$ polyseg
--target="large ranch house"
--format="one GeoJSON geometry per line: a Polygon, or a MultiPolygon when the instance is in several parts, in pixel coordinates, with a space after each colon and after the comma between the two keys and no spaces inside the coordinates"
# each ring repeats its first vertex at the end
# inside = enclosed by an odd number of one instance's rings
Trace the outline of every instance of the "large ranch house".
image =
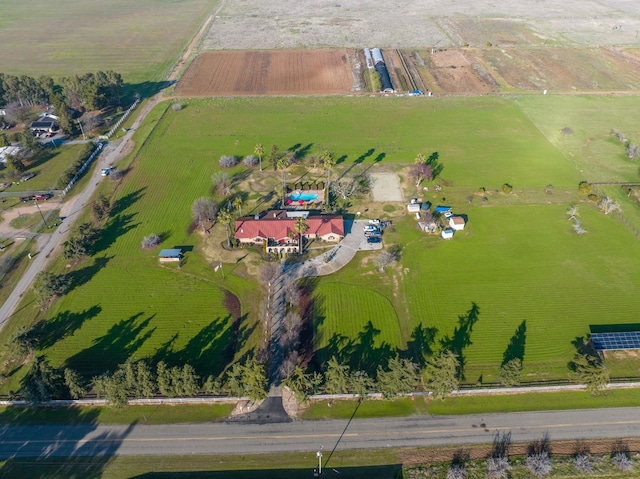
{"type": "Polygon", "coordinates": [[[302,236],[307,239],[318,239],[329,242],[339,242],[344,236],[344,225],[343,218],[338,215],[312,215],[307,211],[270,210],[254,216],[242,217],[236,220],[235,229],[235,238],[241,243],[264,244],[265,252],[281,254],[296,254],[300,252],[295,226],[297,218],[301,217],[305,218],[308,228],[302,236]]]}

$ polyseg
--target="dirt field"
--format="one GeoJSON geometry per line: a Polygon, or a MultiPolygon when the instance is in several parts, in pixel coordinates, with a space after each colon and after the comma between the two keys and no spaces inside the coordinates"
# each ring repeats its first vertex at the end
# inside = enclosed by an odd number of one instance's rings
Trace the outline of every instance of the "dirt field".
{"type": "Polygon", "coordinates": [[[351,92],[354,87],[354,80],[347,50],[335,50],[251,51],[218,51],[202,53],[193,61],[176,87],[175,94],[181,96],[225,96],[248,95],[310,95],[343,94],[351,92]]]}
{"type": "Polygon", "coordinates": [[[402,1],[360,0],[356,2],[317,0],[302,2],[295,0],[281,0],[275,3],[256,0],[228,1],[215,19],[202,46],[203,50],[246,49],[356,48],[372,47],[388,48],[423,48],[463,46],[466,42],[473,47],[483,47],[489,42],[498,47],[533,45],[580,46],[639,45],[640,15],[636,0],[565,0],[561,2],[550,0],[511,0],[507,2],[496,2],[488,0],[459,0],[448,2],[432,0],[406,0],[402,1]]]}

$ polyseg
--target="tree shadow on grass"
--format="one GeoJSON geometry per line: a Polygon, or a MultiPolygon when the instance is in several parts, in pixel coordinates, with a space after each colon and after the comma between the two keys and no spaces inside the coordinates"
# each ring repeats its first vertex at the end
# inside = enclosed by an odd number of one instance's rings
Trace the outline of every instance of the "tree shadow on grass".
{"type": "Polygon", "coordinates": [[[130,207],[142,198],[145,195],[146,186],[139,189],[121,197],[117,199],[115,205],[111,209],[109,213],[111,217],[115,217],[130,207]]]}
{"type": "Polygon", "coordinates": [[[511,338],[509,343],[503,355],[503,359],[502,364],[503,366],[510,361],[514,359],[519,359],[523,364],[524,360],[526,338],[526,320],[524,319],[516,329],[514,334],[511,338]]]}
{"type": "Polygon", "coordinates": [[[372,156],[375,151],[376,150],[372,148],[367,151],[354,160],[350,166],[338,177],[338,181],[339,180],[346,176],[355,166],[359,165],[365,161],[368,157],[372,156]]]}
{"type": "Polygon", "coordinates": [[[95,305],[90,308],[78,313],[67,311],[60,312],[48,320],[43,320],[37,323],[28,334],[36,339],[39,348],[43,350],[52,347],[59,341],[74,334],[77,330],[81,328],[85,321],[89,320],[96,317],[101,313],[102,309],[99,305],[95,305]]]}
{"type": "Polygon", "coordinates": [[[87,283],[103,268],[104,268],[113,257],[102,256],[95,258],[92,265],[73,271],[67,274],[69,281],[69,292],[87,283]]]}
{"type": "Polygon", "coordinates": [[[94,434],[98,426],[99,409],[66,408],[62,409],[9,407],[0,412],[0,438],[11,438],[13,446],[6,444],[4,457],[8,457],[0,467],[0,477],[14,477],[83,479],[87,477],[101,477],[122,443],[135,426],[136,421],[125,428],[94,434]],[[56,425],[64,426],[75,425],[80,427],[57,427],[56,425]],[[50,424],[45,430],[42,424],[50,424]]]}
{"type": "Polygon", "coordinates": [[[111,219],[102,230],[99,238],[93,246],[93,254],[99,253],[109,248],[115,241],[118,237],[126,233],[140,224],[141,223],[132,223],[133,218],[138,214],[134,213],[132,214],[121,214],[111,219]]]}
{"type": "Polygon", "coordinates": [[[383,342],[378,346],[375,345],[376,339],[380,334],[381,330],[375,328],[371,321],[368,321],[355,339],[336,333],[333,334],[329,339],[326,346],[317,350],[314,358],[316,369],[322,370],[324,363],[334,356],[342,364],[348,364],[352,370],[365,372],[371,377],[375,377],[378,366],[385,367],[389,360],[396,354],[396,350],[387,343],[383,342]]]}
{"type": "Polygon", "coordinates": [[[123,106],[126,106],[134,101],[136,96],[142,99],[148,98],[167,88],[176,82],[166,80],[164,81],[147,81],[139,83],[125,83],[122,88],[121,95],[123,106]]]}
{"type": "Polygon", "coordinates": [[[446,336],[441,339],[441,346],[446,350],[450,350],[458,356],[459,363],[458,374],[459,379],[464,380],[464,370],[466,363],[466,359],[464,355],[464,351],[468,346],[472,345],[471,336],[473,327],[479,318],[479,306],[473,301],[472,305],[466,314],[458,317],[458,324],[455,328],[451,336],[446,336]]]}
{"type": "Polygon", "coordinates": [[[106,371],[115,371],[118,365],[123,363],[132,356],[154,333],[155,328],[145,331],[155,315],[151,315],[148,319],[140,320],[144,313],[140,312],[111,326],[107,333],[93,341],[93,345],[68,358],[64,366],[81,372],[86,376],[101,374],[106,371]]]}
{"type": "Polygon", "coordinates": [[[430,327],[419,324],[412,330],[410,339],[407,343],[407,348],[405,352],[403,352],[403,356],[422,367],[426,364],[426,360],[433,355],[433,347],[435,343],[435,339],[438,333],[438,329],[434,327],[430,327]]]}
{"type": "Polygon", "coordinates": [[[426,164],[433,168],[432,179],[437,178],[441,173],[444,167],[442,163],[439,162],[439,154],[436,150],[426,159],[426,164]]]}
{"type": "Polygon", "coordinates": [[[180,366],[187,364],[192,365],[201,376],[210,374],[217,376],[223,371],[228,361],[226,354],[232,339],[232,321],[230,316],[217,318],[203,328],[194,336],[180,350],[175,350],[175,344],[179,336],[177,333],[157,350],[153,357],[152,362],[164,361],[168,366],[180,366]]]}

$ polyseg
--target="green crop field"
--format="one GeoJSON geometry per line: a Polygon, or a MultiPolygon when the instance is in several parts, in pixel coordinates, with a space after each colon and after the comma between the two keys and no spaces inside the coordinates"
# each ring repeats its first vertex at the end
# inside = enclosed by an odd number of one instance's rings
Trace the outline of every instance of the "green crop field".
{"type": "Polygon", "coordinates": [[[49,75],[54,76],[80,74],[90,71],[113,70],[122,74],[125,80],[131,83],[161,80],[162,75],[196,32],[217,3],[213,0],[164,0],[158,1],[144,0],[132,2],[124,0],[87,0],[79,3],[71,0],[62,0],[53,4],[43,0],[35,0],[27,2],[0,2],[0,70],[6,74],[49,75]]]}
{"type": "MultiPolygon", "coordinates": [[[[128,356],[192,363],[203,373],[216,373],[257,343],[259,290],[253,276],[261,261],[256,254],[225,258],[225,279],[210,266],[225,255],[219,247],[224,237],[222,226],[216,226],[210,238],[188,232],[193,200],[211,193],[211,175],[219,171],[220,155],[252,155],[255,144],[302,149],[315,156],[328,147],[338,159],[334,179],[351,168],[395,171],[412,162],[417,153],[438,152],[444,168],[440,180],[446,185],[442,193],[424,193],[434,203],[445,201],[469,219],[467,228],[448,243],[421,233],[399,203],[392,214],[395,232],[386,232],[385,243],[399,243],[404,249],[400,264],[381,274],[373,266],[374,253],[359,253],[351,264],[330,277],[320,278],[314,291],[317,359],[323,361],[340,348],[357,356],[353,363],[373,370],[373,359],[404,350],[419,332],[429,338],[425,346],[435,351],[445,344],[462,352],[466,382],[494,381],[504,356],[523,355],[525,379],[563,378],[575,349],[571,342],[588,334],[590,324],[629,323],[638,307],[639,252],[634,226],[621,220],[637,216],[637,205],[625,195],[614,196],[622,203],[624,217],[606,216],[576,190],[578,182],[608,164],[611,178],[632,179],[637,167],[624,156],[624,148],[611,142],[610,129],[616,127],[631,136],[637,132],[628,116],[639,99],[625,98],[631,106],[612,98],[557,100],[558,111],[543,98],[480,98],[256,98],[183,101],[181,111],[161,104],[138,130],[132,169],[116,193],[116,205],[95,256],[74,268],[74,289],[41,316],[46,339],[40,346],[56,365],[69,364],[88,375],[112,368],[128,356]],[[140,251],[140,240],[151,232],[163,236],[162,247],[193,246],[182,269],[158,266],[155,252],[140,251]],[[575,202],[587,235],[575,235],[565,212],[575,202]],[[239,298],[243,319],[234,326],[225,289],[239,298]],[[599,123],[588,111],[608,111],[609,100],[621,109],[624,122],[608,112],[599,123]],[[567,119],[560,110],[572,110],[572,102],[585,107],[585,114],[567,119]],[[505,181],[514,186],[510,195],[499,191],[505,181]],[[565,126],[573,128],[573,136],[558,135],[565,126]],[[545,194],[545,185],[553,185],[552,194],[545,194]]],[[[230,170],[249,200],[244,213],[266,208],[265,198],[279,180],[266,161],[264,173],[230,170]]],[[[618,361],[613,373],[638,374],[636,362],[618,361]]],[[[366,200],[353,205],[357,209],[383,208],[366,200]]],[[[300,165],[287,174],[291,181],[306,172],[300,165]]],[[[415,186],[404,184],[405,194],[414,194],[415,186]]],[[[26,308],[18,316],[34,313],[26,308]]]]}

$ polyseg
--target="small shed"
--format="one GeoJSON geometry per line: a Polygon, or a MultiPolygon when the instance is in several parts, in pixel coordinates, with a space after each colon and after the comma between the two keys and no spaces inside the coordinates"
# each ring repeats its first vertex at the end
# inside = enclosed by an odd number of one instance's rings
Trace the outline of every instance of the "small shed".
{"type": "Polygon", "coordinates": [[[460,231],[464,230],[465,225],[465,221],[463,217],[459,216],[451,216],[449,219],[449,225],[452,229],[456,231],[460,231]]]}
{"type": "Polygon", "coordinates": [[[454,234],[454,230],[450,228],[446,228],[442,231],[441,235],[443,239],[449,239],[453,238],[454,234]]]}
{"type": "Polygon", "coordinates": [[[413,213],[420,212],[420,203],[416,203],[411,203],[407,205],[408,212],[413,213]]]}
{"type": "Polygon", "coordinates": [[[160,263],[173,262],[180,262],[183,256],[181,249],[177,248],[172,249],[165,249],[161,250],[158,256],[160,263]]]}
{"type": "Polygon", "coordinates": [[[421,203],[420,209],[423,211],[428,211],[431,207],[431,203],[428,201],[421,203]]]}
{"type": "Polygon", "coordinates": [[[442,214],[451,210],[451,207],[449,206],[445,206],[439,205],[435,207],[435,212],[439,214],[442,214]]]}

